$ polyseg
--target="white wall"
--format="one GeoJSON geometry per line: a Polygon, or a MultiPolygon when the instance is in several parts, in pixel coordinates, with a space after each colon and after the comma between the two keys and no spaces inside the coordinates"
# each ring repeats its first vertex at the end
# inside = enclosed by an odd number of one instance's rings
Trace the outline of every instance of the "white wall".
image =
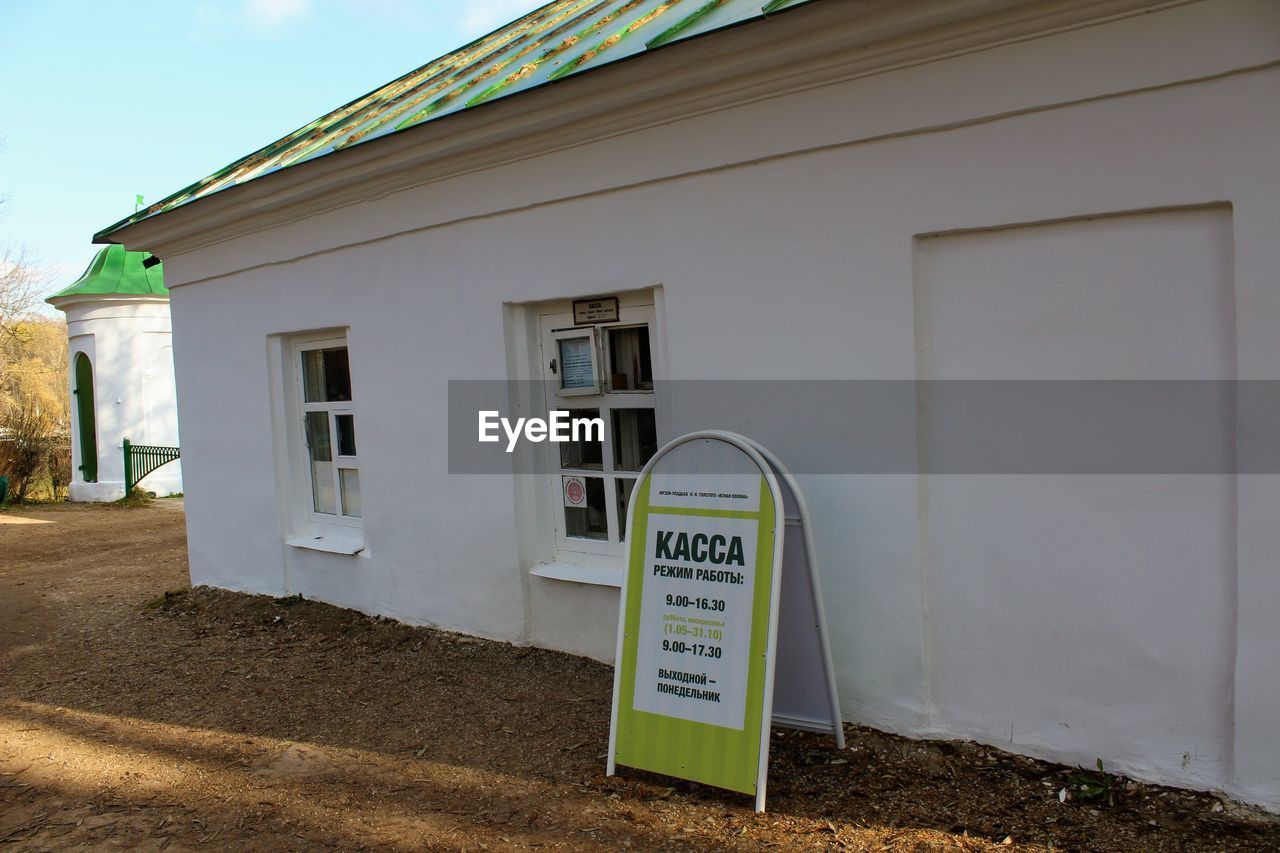
{"type": "MultiPolygon", "coordinates": [[[[297,593],[403,619],[608,658],[614,645],[616,591],[527,576],[537,515],[523,477],[447,474],[447,380],[505,378],[528,362],[505,328],[503,305],[663,285],[660,324],[669,379],[1152,378],[1280,378],[1279,242],[1280,151],[1280,5],[1259,2],[1207,2],[832,85],[406,191],[165,260],[173,304],[193,582],[272,593],[297,593]],[[260,475],[274,469],[270,336],[348,326],[368,550],[354,558],[285,547],[282,489],[260,475]]],[[[929,473],[811,476],[801,478],[812,508],[843,708],[848,719],[915,735],[972,737],[1004,748],[1212,789],[1280,809],[1280,587],[1279,476],[974,478],[929,473]]],[[[820,458],[825,447],[773,423],[707,423],[712,414],[690,408],[664,413],[672,431],[722,426],[752,433],[786,460],[820,458]]]]}
{"type": "MultiPolygon", "coordinates": [[[[75,368],[77,353],[86,353],[93,370],[98,459],[97,482],[84,483],[80,454],[79,422],[74,403],[72,409],[73,453],[73,478],[68,492],[71,501],[111,501],[124,496],[123,441],[126,437],[135,444],[179,446],[176,392],[172,357],[170,312],[168,301],[145,298],[92,298],[60,305],[68,317],[70,388],[76,389],[75,368]]],[[[180,460],[159,468],[143,481],[142,487],[161,496],[183,492],[180,460]]]]}
{"type": "MultiPolygon", "coordinates": [[[[988,739],[1002,722],[1007,742],[1088,766],[1099,756],[1114,768],[1148,770],[1206,788],[1226,787],[1231,759],[1235,632],[1235,486],[1230,475],[1165,473],[1146,475],[931,475],[921,482],[920,526],[925,568],[926,655],[931,700],[948,732],[988,739]],[[1147,722],[1146,726],[1115,727],[1116,718],[1147,722]]],[[[917,246],[916,285],[918,373],[929,380],[1053,379],[1057,380],[1232,379],[1236,374],[1231,211],[1225,205],[929,237],[917,246]]],[[[946,442],[946,420],[925,401],[921,421],[924,470],[930,471],[930,449],[946,442]]],[[[1223,430],[1231,429],[1230,411],[1223,410],[1223,430]]]]}

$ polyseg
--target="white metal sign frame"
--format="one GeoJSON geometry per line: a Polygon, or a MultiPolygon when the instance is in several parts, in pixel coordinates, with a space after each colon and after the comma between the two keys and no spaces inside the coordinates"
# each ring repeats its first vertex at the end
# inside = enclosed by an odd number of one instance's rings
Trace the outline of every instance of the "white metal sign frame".
{"type": "MultiPolygon", "coordinates": [[[[648,482],[657,464],[675,448],[699,440],[718,441],[736,448],[756,465],[772,495],[774,514],[772,569],[760,724],[758,762],[754,785],[756,811],[764,811],[771,725],[833,734],[838,749],[845,748],[839,703],[822,600],[815,549],[807,504],[793,475],[771,451],[743,435],[721,430],[704,430],[684,435],[664,445],[646,464],[636,480],[626,522],[629,541],[634,541],[635,517],[641,485],[648,482]],[[775,713],[775,694],[778,657],[805,654],[803,649],[778,648],[779,625],[783,618],[807,621],[816,636],[808,636],[806,646],[816,646],[818,660],[812,660],[812,649],[801,659],[786,661],[789,670],[820,678],[820,691],[826,694],[827,720],[810,703],[807,713],[775,713]],[[789,564],[784,558],[786,527],[800,527],[803,538],[803,567],[789,564]],[[789,603],[781,600],[784,572],[791,571],[792,587],[807,588],[809,594],[789,603]]],[[[634,550],[628,549],[622,589],[607,769],[608,775],[614,775],[617,767],[620,705],[625,679],[629,679],[628,695],[634,700],[636,673],[634,650],[628,673],[624,671],[624,647],[627,642],[626,626],[629,618],[640,619],[640,614],[628,614],[634,550]]]]}

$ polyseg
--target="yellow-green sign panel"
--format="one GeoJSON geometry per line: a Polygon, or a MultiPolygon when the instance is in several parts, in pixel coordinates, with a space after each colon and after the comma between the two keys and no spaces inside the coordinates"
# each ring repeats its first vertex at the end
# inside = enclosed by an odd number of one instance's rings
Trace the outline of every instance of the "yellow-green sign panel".
{"type": "Polygon", "coordinates": [[[616,678],[612,761],[616,763],[755,795],[763,803],[762,750],[766,751],[771,691],[771,623],[776,599],[779,546],[777,487],[745,450],[721,440],[700,440],[676,448],[671,460],[658,459],[634,492],[627,541],[629,550],[616,678]]]}

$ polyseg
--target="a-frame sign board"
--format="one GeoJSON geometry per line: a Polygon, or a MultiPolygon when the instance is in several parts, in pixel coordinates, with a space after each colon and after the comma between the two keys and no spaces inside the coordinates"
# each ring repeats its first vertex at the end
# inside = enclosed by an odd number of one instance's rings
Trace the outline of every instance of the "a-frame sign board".
{"type": "Polygon", "coordinates": [[[794,479],[771,453],[744,436],[722,431],[704,431],[683,436],[662,447],[641,472],[629,502],[627,525],[627,566],[623,583],[607,773],[621,764],[754,795],[757,811],[764,811],[771,724],[833,734],[839,749],[844,741],[807,509],[794,479]]]}

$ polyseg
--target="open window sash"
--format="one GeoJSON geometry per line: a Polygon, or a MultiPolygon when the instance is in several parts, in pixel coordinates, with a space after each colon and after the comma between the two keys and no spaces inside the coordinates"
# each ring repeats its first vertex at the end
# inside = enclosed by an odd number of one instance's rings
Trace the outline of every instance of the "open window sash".
{"type": "Polygon", "coordinates": [[[596,327],[554,330],[552,334],[554,348],[550,367],[556,379],[557,395],[562,397],[593,396],[601,393],[601,351],[599,331],[596,327]]]}

